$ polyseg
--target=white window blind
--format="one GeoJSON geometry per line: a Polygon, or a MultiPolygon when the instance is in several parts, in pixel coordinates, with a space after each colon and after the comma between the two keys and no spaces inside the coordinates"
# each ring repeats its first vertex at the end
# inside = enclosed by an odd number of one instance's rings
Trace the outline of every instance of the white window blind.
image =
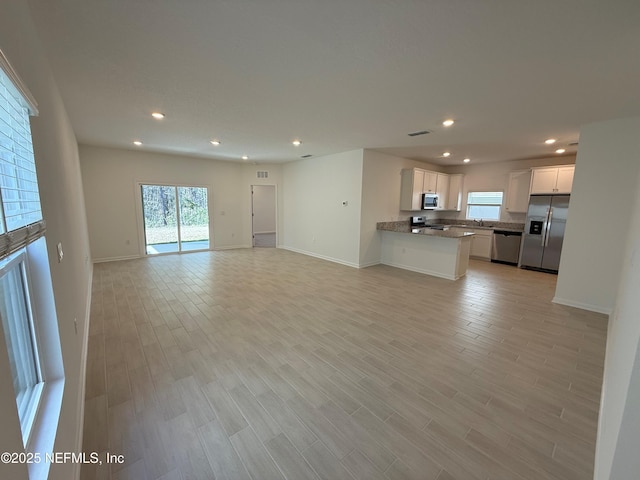
{"type": "Polygon", "coordinates": [[[5,257],[44,234],[44,224],[42,216],[31,136],[29,116],[37,114],[35,102],[9,64],[1,51],[0,53],[0,259],[5,257]]]}

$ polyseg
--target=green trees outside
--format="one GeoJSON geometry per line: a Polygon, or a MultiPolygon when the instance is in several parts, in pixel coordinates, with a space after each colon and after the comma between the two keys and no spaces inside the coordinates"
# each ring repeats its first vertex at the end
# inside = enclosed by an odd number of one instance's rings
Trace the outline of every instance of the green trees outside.
{"type": "Polygon", "coordinates": [[[180,237],[183,242],[209,240],[209,223],[207,193],[207,189],[203,187],[190,187],[154,185],[142,185],[142,195],[146,242],[149,245],[167,243],[174,243],[178,241],[178,212],[180,221],[180,237]]]}

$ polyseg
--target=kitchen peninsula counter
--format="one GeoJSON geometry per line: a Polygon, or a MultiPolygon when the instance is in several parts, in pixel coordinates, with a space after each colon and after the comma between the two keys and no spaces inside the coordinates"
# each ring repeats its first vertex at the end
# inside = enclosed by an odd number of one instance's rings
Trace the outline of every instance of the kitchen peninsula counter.
{"type": "Polygon", "coordinates": [[[452,280],[456,280],[465,275],[468,266],[471,238],[475,233],[461,231],[454,229],[439,230],[427,228],[412,228],[407,221],[404,222],[377,222],[377,228],[381,236],[381,263],[392,266],[452,280]]]}

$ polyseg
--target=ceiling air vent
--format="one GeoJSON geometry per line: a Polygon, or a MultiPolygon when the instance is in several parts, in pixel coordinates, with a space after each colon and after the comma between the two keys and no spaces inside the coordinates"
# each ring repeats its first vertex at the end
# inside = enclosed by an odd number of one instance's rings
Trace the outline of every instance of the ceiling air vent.
{"type": "Polygon", "coordinates": [[[422,130],[424,131],[412,132],[414,133],[409,133],[408,136],[415,137],[413,136],[418,136],[428,134],[431,132],[427,130],[422,130]]]}
{"type": "Polygon", "coordinates": [[[578,145],[578,144],[577,140],[576,142],[572,142],[567,145],[571,146],[574,146],[578,145]]]}
{"type": "Polygon", "coordinates": [[[307,155],[302,155],[301,158],[309,158],[313,155],[309,154],[305,154],[307,155]]]}
{"type": "Polygon", "coordinates": [[[268,178],[268,171],[257,171],[257,178],[268,178]]]}

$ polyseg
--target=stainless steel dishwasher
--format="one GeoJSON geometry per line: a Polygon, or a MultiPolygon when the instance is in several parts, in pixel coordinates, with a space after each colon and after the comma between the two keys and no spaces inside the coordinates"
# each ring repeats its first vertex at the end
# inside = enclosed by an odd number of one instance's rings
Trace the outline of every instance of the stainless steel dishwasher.
{"type": "Polygon", "coordinates": [[[491,259],[492,262],[514,265],[518,264],[522,232],[505,230],[501,230],[494,230],[493,237],[491,259]]]}

